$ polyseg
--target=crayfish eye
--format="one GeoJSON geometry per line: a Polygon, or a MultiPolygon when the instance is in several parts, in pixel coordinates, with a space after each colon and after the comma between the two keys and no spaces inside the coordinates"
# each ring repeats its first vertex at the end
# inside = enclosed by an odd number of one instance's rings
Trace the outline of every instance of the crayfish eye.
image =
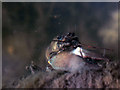
{"type": "Polygon", "coordinates": [[[57,36],[57,38],[58,40],[62,40],[63,38],[63,36],[59,35],[61,36],[57,36]]]}
{"type": "Polygon", "coordinates": [[[58,41],[61,37],[59,36],[57,36],[58,41]]]}
{"type": "Polygon", "coordinates": [[[75,36],[75,33],[71,33],[71,32],[66,35],[68,36],[72,36],[70,37],[75,36]]]}

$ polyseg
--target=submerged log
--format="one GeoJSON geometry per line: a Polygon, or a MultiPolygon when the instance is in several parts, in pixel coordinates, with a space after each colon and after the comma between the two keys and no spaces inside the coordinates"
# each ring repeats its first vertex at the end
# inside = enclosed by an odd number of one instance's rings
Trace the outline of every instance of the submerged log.
{"type": "Polygon", "coordinates": [[[39,71],[39,72],[29,76],[22,80],[18,81],[18,84],[12,87],[19,88],[120,88],[120,65],[119,67],[120,62],[117,62],[113,61],[108,63],[100,70],[84,70],[81,74],[80,72],[76,72],[72,73],[63,71],[55,71],[47,72],[39,71]]]}

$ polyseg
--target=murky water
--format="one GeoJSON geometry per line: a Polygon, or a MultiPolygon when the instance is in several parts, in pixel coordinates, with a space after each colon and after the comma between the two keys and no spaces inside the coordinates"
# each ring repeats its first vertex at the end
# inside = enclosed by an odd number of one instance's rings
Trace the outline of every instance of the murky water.
{"type": "Polygon", "coordinates": [[[105,47],[110,48],[115,50],[115,52],[111,54],[111,56],[116,57],[117,46],[118,36],[117,37],[118,29],[118,3],[3,3],[2,14],[2,28],[3,58],[3,69],[2,67],[3,73],[3,83],[14,81],[14,79],[17,79],[25,73],[25,66],[29,64],[32,60],[36,62],[40,67],[44,68],[46,64],[45,55],[45,51],[47,47],[55,36],[59,34],[63,34],[69,32],[75,32],[76,34],[79,38],[82,44],[83,43],[101,47],[105,47]]]}

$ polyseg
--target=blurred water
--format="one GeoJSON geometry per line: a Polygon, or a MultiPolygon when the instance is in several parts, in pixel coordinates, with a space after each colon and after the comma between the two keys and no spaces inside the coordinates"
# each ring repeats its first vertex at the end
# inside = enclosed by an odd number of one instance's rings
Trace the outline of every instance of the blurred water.
{"type": "MultiPolygon", "coordinates": [[[[117,45],[118,35],[117,37],[118,29],[118,3],[3,3],[2,14],[2,32],[3,56],[2,54],[3,66],[2,68],[3,72],[3,84],[8,83],[14,80],[14,79],[18,79],[20,76],[24,74],[25,70],[25,66],[29,64],[31,60],[35,61],[40,67],[44,68],[46,64],[45,56],[45,52],[46,48],[50,43],[53,38],[54,37],[59,34],[63,34],[69,32],[75,32],[76,34],[79,38],[82,43],[88,44],[101,47],[105,47],[113,49],[117,51],[117,45]]],[[[116,53],[111,54],[115,57],[116,57],[116,53]]]]}

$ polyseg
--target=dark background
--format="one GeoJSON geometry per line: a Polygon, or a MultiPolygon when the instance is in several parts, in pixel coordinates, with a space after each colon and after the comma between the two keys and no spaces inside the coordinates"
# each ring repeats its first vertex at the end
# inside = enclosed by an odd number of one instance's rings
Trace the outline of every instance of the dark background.
{"type": "Polygon", "coordinates": [[[46,64],[45,55],[45,51],[47,47],[55,36],[59,34],[64,34],[68,32],[75,32],[76,34],[79,38],[81,42],[85,44],[114,49],[114,53],[108,54],[112,57],[117,57],[117,53],[118,27],[118,3],[77,3],[44,3],[40,3],[42,2],[36,3],[14,3],[10,3],[4,2],[6,3],[2,3],[2,44],[3,52],[2,56],[3,62],[2,66],[3,78],[3,85],[7,83],[9,83],[17,79],[25,73],[25,66],[30,64],[31,60],[35,61],[40,67],[45,68],[46,64]]]}

